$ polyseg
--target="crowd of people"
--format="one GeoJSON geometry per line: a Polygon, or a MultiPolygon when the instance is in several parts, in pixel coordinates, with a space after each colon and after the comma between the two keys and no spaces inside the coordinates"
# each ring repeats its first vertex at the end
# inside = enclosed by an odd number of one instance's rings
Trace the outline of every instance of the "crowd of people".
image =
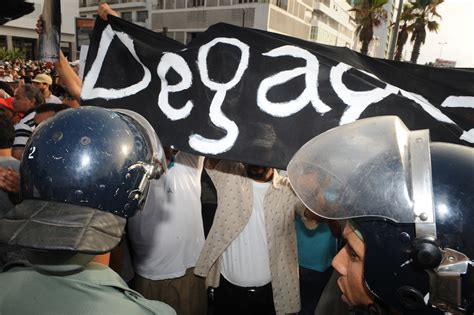
{"type": "MultiPolygon", "coordinates": [[[[464,211],[472,205],[473,187],[469,174],[473,169],[471,149],[453,145],[432,147],[433,156],[414,150],[409,156],[420,154],[434,168],[433,187],[452,187],[454,204],[449,203],[443,191],[434,191],[430,219],[438,211],[449,211],[462,218],[456,231],[440,228],[438,234],[426,228],[414,228],[419,221],[402,221],[414,211],[398,197],[404,195],[403,185],[393,185],[383,190],[384,180],[416,183],[420,180],[394,176],[432,176],[422,172],[394,172],[398,156],[394,156],[388,169],[379,155],[387,156],[408,132],[400,134],[400,123],[393,118],[354,123],[352,129],[342,126],[320,136],[296,154],[288,168],[288,177],[277,169],[244,163],[210,159],[162,146],[146,119],[131,111],[79,106],[81,82],[73,65],[62,55],[55,65],[18,60],[0,65],[0,242],[0,314],[181,314],[185,315],[258,314],[347,314],[349,310],[363,314],[439,314],[438,305],[444,311],[473,313],[472,275],[464,278],[438,273],[429,280],[428,273],[459,258],[449,248],[467,256],[465,274],[472,273],[472,244],[463,234],[474,216],[464,211]],[[359,130],[363,141],[370,136],[384,144],[372,150],[352,147],[359,130]],[[451,284],[456,288],[458,300],[449,299],[449,290],[451,284]],[[327,140],[335,135],[340,145],[335,150],[327,140]],[[362,183],[358,171],[368,166],[362,183]],[[20,304],[19,298],[41,302],[20,304]],[[373,204],[383,209],[390,208],[393,212],[381,213],[373,204]],[[362,205],[366,212],[359,213],[354,205],[362,205]],[[339,159],[356,151],[353,159],[339,159]],[[389,136],[396,129],[396,142],[389,136]],[[392,260],[386,262],[379,252],[392,260]],[[444,258],[447,251],[452,259],[444,258]]],[[[98,16],[118,15],[106,4],[100,4],[98,16]]],[[[431,223],[443,226],[441,219],[431,223]]]]}

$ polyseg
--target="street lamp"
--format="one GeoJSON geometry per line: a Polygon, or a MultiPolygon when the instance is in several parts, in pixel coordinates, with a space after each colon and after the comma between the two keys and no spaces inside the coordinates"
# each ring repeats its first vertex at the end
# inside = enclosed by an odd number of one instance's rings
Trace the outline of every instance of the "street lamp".
{"type": "Polygon", "coordinates": [[[442,51],[444,45],[448,43],[446,42],[438,42],[439,45],[441,45],[439,57],[439,59],[441,59],[442,51]]]}

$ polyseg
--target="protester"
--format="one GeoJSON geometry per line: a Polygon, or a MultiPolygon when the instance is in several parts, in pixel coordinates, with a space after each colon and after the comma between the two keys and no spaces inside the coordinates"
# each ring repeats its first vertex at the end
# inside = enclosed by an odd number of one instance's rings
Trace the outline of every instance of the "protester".
{"type": "MultiPolygon", "coordinates": [[[[13,208],[15,204],[19,203],[19,177],[17,176],[19,168],[20,162],[11,156],[11,148],[13,144],[15,131],[12,123],[9,118],[1,114],[0,115],[0,219],[9,211],[13,208]]],[[[5,244],[0,244],[0,272],[4,265],[12,261],[24,259],[24,255],[22,250],[5,244]]]]}
{"type": "Polygon", "coordinates": [[[45,103],[58,103],[58,104],[62,103],[60,99],[51,93],[50,88],[50,87],[53,83],[53,82],[52,78],[47,74],[43,73],[35,76],[36,77],[32,80],[32,84],[38,88],[39,88],[42,94],[45,101],[45,103]]]}
{"type": "Polygon", "coordinates": [[[6,173],[18,172],[20,162],[11,156],[15,132],[13,125],[8,117],[0,114],[0,191],[0,218],[13,207],[13,201],[18,201],[18,196],[12,195],[13,194],[17,194],[19,190],[17,185],[16,178],[9,178],[6,173]]]}
{"type": "MultiPolygon", "coordinates": [[[[61,50],[59,52],[59,58],[58,62],[54,64],[54,69],[58,75],[58,80],[60,84],[64,85],[64,86],[68,92],[76,101],[69,104],[73,107],[79,107],[80,98],[80,94],[82,83],[80,78],[76,71],[71,66],[61,50]]],[[[35,31],[40,35],[43,31],[43,23],[42,16],[40,16],[37,21],[35,31]]]]}
{"type": "Polygon", "coordinates": [[[21,167],[22,186],[21,195],[26,199],[10,211],[0,220],[0,242],[25,248],[30,265],[18,263],[6,266],[6,272],[0,273],[0,314],[68,314],[73,313],[92,314],[176,314],[172,308],[163,303],[144,299],[138,292],[131,290],[119,276],[108,267],[93,261],[101,259],[120,242],[127,218],[135,214],[147,198],[147,180],[160,176],[164,169],[164,153],[152,128],[146,120],[137,114],[128,115],[100,108],[90,107],[65,111],[42,123],[33,133],[26,149],[30,154],[24,156],[21,167]]]}
{"type": "Polygon", "coordinates": [[[66,104],[50,103],[46,103],[41,105],[36,108],[36,114],[34,118],[35,125],[37,126],[42,122],[48,118],[53,116],[57,113],[63,110],[68,109],[71,107],[66,104]]]}
{"type": "Polygon", "coordinates": [[[193,274],[193,270],[204,243],[204,236],[200,201],[201,189],[200,180],[203,167],[203,158],[183,152],[175,152],[171,148],[167,148],[166,153],[168,164],[167,176],[159,179],[151,181],[149,197],[143,210],[129,221],[128,234],[133,254],[135,277],[131,286],[147,298],[162,301],[170,305],[181,315],[206,314],[207,297],[204,279],[193,274]]]}
{"type": "Polygon", "coordinates": [[[13,105],[14,100],[13,96],[8,98],[0,98],[0,114],[1,114],[5,116],[14,124],[18,123],[21,119],[19,114],[14,110],[14,106],[13,105]]]}
{"type": "Polygon", "coordinates": [[[14,95],[14,91],[10,85],[6,82],[0,81],[0,99],[7,99],[13,96],[14,95]]]}
{"type": "MultiPolygon", "coordinates": [[[[290,188],[288,180],[277,173],[275,169],[224,161],[209,161],[207,164],[208,172],[217,190],[218,204],[213,224],[195,268],[195,274],[206,277],[206,285],[212,288],[213,307],[215,314],[278,314],[299,312],[300,304],[294,216],[296,211],[303,215],[304,207],[290,188]]],[[[306,220],[309,225],[314,222],[306,220]]]]}
{"type": "Polygon", "coordinates": [[[331,263],[337,251],[337,240],[340,236],[340,226],[336,221],[328,222],[317,217],[313,219],[320,222],[315,229],[308,229],[303,222],[304,217],[296,216],[295,221],[298,251],[299,276],[301,303],[301,308],[300,315],[313,315],[322,293],[331,276],[333,270],[331,263]]]}
{"type": "Polygon", "coordinates": [[[287,168],[292,186],[308,207],[319,216],[335,219],[350,218],[343,234],[346,244],[333,260],[333,265],[340,275],[338,284],[342,292],[342,299],[355,311],[366,314],[441,314],[445,312],[459,314],[474,314],[474,244],[471,230],[474,223],[474,214],[472,210],[474,191],[472,176],[474,172],[474,148],[454,144],[430,142],[428,130],[409,131],[397,116],[384,116],[365,119],[330,130],[313,139],[295,154],[287,168]]]}
{"type": "Polygon", "coordinates": [[[107,21],[108,17],[108,15],[119,17],[118,13],[111,8],[110,7],[107,3],[100,3],[98,9],[98,16],[104,20],[105,21],[107,21]]]}
{"type": "Polygon", "coordinates": [[[23,153],[24,148],[29,137],[35,128],[34,118],[36,114],[35,110],[37,106],[44,103],[44,99],[41,91],[31,84],[26,84],[16,90],[14,100],[13,106],[16,112],[25,115],[15,126],[15,139],[12,152],[12,156],[19,160],[20,160],[23,153]]]}

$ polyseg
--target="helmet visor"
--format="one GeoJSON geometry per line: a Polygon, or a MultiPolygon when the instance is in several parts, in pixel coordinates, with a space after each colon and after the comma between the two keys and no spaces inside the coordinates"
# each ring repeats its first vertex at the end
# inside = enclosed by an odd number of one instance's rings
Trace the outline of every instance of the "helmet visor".
{"type": "Polygon", "coordinates": [[[365,119],[332,129],[314,138],[304,145],[294,156],[288,166],[288,175],[294,191],[308,208],[322,217],[333,219],[343,219],[367,216],[376,216],[385,217],[397,222],[410,223],[415,222],[413,187],[413,158],[409,156],[410,143],[421,141],[416,131],[409,131],[397,116],[384,116],[365,119]]]}

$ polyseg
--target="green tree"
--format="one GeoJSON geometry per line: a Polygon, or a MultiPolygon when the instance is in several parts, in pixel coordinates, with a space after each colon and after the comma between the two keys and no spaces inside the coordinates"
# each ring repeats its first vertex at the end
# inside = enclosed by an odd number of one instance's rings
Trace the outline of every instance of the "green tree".
{"type": "Polygon", "coordinates": [[[8,52],[6,48],[4,47],[0,47],[0,60],[6,60],[7,55],[8,57],[8,52]]]}
{"type": "Polygon", "coordinates": [[[436,11],[439,4],[443,3],[444,0],[411,0],[410,3],[412,6],[412,12],[414,21],[412,27],[412,33],[411,42],[414,43],[410,61],[416,63],[420,53],[420,47],[425,43],[426,35],[427,34],[426,29],[437,32],[439,28],[439,23],[435,19],[442,18],[436,11]]]}
{"type": "Polygon", "coordinates": [[[350,11],[355,11],[355,21],[357,25],[356,32],[358,35],[359,40],[362,44],[360,53],[367,55],[370,42],[373,40],[374,28],[379,26],[383,22],[387,21],[387,12],[383,7],[389,0],[356,0],[354,3],[354,7],[350,11]]]}
{"type": "Polygon", "coordinates": [[[25,58],[25,54],[24,51],[19,49],[20,48],[15,48],[11,50],[7,50],[5,47],[1,47],[0,50],[0,60],[8,61],[12,61],[18,58],[22,58],[23,59],[25,58]]]}
{"type": "Polygon", "coordinates": [[[397,39],[396,48],[396,53],[394,59],[400,62],[403,51],[404,46],[408,40],[409,34],[411,30],[411,24],[414,18],[412,11],[413,7],[408,3],[404,3],[403,10],[400,19],[403,23],[399,31],[397,39]]]}

